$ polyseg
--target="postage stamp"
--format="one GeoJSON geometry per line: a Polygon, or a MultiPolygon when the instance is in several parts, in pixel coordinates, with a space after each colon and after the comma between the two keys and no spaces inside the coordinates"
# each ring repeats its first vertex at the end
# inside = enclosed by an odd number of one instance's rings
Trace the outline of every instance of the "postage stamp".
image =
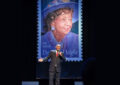
{"type": "Polygon", "coordinates": [[[68,61],[81,61],[83,60],[82,51],[82,0],[38,0],[37,5],[37,24],[38,22],[37,31],[37,58],[44,58],[49,55],[50,50],[55,50],[55,46],[58,44],[62,45],[61,46],[61,50],[64,54],[68,61]]]}

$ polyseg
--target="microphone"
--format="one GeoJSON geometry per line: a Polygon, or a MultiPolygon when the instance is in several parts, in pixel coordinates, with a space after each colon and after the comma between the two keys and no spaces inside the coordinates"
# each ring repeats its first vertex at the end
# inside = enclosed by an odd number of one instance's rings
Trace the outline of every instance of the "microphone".
{"type": "Polygon", "coordinates": [[[58,50],[58,55],[62,56],[62,53],[59,51],[58,50]]]}

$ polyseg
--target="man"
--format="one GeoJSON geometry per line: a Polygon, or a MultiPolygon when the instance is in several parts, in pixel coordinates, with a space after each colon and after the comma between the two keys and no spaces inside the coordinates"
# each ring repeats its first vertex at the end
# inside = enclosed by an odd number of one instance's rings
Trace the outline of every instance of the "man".
{"type": "Polygon", "coordinates": [[[56,78],[55,83],[55,85],[60,85],[60,78],[61,68],[61,64],[60,66],[61,59],[66,60],[66,58],[65,58],[63,53],[61,51],[60,53],[61,45],[59,44],[56,45],[56,50],[51,50],[48,56],[43,59],[42,58],[38,60],[41,62],[46,61],[50,58],[51,60],[49,70],[49,85],[53,85],[54,77],[54,75],[56,75],[55,80],[56,78]]]}

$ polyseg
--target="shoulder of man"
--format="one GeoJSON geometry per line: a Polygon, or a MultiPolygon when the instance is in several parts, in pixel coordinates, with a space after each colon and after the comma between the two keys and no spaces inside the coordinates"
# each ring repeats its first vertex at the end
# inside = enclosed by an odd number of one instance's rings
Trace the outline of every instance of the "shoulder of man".
{"type": "Polygon", "coordinates": [[[49,52],[56,52],[56,50],[52,50],[49,52]]]}
{"type": "Polygon", "coordinates": [[[63,55],[64,53],[60,51],[63,55]]]}

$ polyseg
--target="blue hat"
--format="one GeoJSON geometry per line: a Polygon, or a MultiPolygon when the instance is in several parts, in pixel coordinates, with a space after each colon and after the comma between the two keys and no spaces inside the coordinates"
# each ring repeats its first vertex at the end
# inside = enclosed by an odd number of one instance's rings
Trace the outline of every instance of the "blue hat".
{"type": "Polygon", "coordinates": [[[73,17],[72,21],[74,24],[77,20],[78,22],[78,3],[72,1],[76,1],[74,0],[53,0],[53,1],[48,3],[47,7],[44,8],[42,12],[43,17],[41,18],[45,18],[46,17],[48,13],[52,12],[60,8],[69,7],[69,8],[73,8],[73,17]]]}

